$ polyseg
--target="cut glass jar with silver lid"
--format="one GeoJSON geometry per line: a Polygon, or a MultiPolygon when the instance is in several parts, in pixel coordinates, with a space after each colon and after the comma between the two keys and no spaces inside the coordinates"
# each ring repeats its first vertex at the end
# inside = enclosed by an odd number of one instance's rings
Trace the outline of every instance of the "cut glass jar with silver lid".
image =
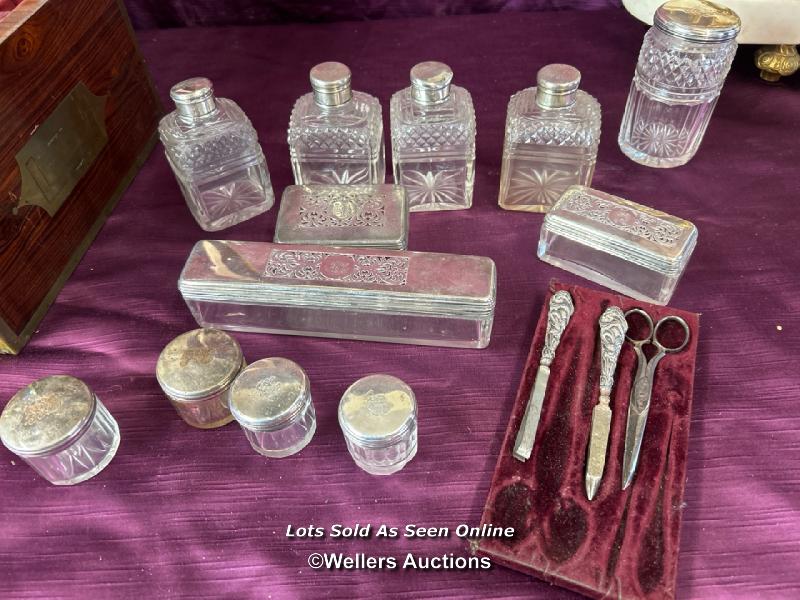
{"type": "Polygon", "coordinates": [[[116,453],[120,441],[119,426],[103,404],[84,382],[68,375],[55,375],[36,380],[16,393],[6,405],[0,417],[0,439],[7,448],[26,462],[43,477],[55,485],[74,485],[95,476],[108,465],[116,453]]]}
{"type": "Polygon", "coordinates": [[[487,257],[377,249],[206,240],[197,243],[188,258],[179,281],[179,288],[193,315],[202,326],[233,330],[469,348],[485,348],[490,342],[496,295],[496,269],[493,261],[487,257]]]}
{"type": "Polygon", "coordinates": [[[281,458],[297,453],[309,443],[316,431],[316,417],[311,395],[309,380],[304,370],[291,360],[277,357],[256,361],[243,370],[232,385],[230,395],[231,412],[241,427],[254,450],[262,455],[272,458],[281,458]]]}
{"type": "Polygon", "coordinates": [[[544,261],[637,299],[660,304],[668,303],[687,265],[696,245],[698,232],[695,226],[690,222],[633,202],[583,186],[574,186],[567,191],[545,217],[538,246],[538,257],[544,261]]]}
{"type": "Polygon", "coordinates": [[[385,155],[381,103],[371,95],[351,89],[351,71],[346,65],[336,62],[324,62],[313,67],[310,72],[312,92],[301,96],[296,102],[291,113],[288,134],[291,162],[296,184],[381,184],[385,178],[385,155]]]}
{"type": "Polygon", "coordinates": [[[411,388],[399,378],[384,374],[375,374],[359,379],[347,389],[341,399],[338,410],[338,419],[345,438],[348,450],[358,466],[369,473],[376,475],[389,475],[402,469],[417,453],[417,406],[415,396],[411,388]]]}
{"type": "Polygon", "coordinates": [[[736,38],[741,26],[739,17],[729,8],[704,0],[670,0],[657,9],[654,16],[654,26],[645,34],[618,137],[619,148],[633,161],[652,167],[675,167],[685,164],[694,156],[703,138],[737,48],[736,38]]]}
{"type": "Polygon", "coordinates": [[[411,211],[422,211],[468,209],[472,204],[474,180],[476,124],[472,98],[466,89],[452,84],[453,72],[445,63],[429,61],[415,65],[410,72],[411,85],[395,93],[392,97],[390,107],[393,165],[395,182],[406,187],[411,211]]]}
{"type": "Polygon", "coordinates": [[[537,86],[520,91],[512,96],[508,106],[501,172],[499,204],[503,209],[536,212],[547,212],[570,185],[590,185],[594,171],[601,131],[601,107],[595,98],[579,88],[581,77],[580,72],[572,66],[563,64],[552,64],[539,69],[537,76],[537,86]]]}
{"type": "Polygon", "coordinates": [[[190,210],[200,227],[207,231],[221,230],[263,213],[273,207],[274,197],[265,158],[255,130],[246,115],[234,101],[214,96],[211,82],[205,78],[192,78],[177,84],[171,88],[170,95],[177,109],[163,117],[159,125],[159,134],[167,156],[190,210]]]}
{"type": "Polygon", "coordinates": [[[275,243],[307,244],[398,249],[405,249],[408,241],[409,211],[405,189],[398,185],[382,184],[332,185],[317,184],[298,186],[287,186],[282,197],[274,237],[275,243]]]}
{"type": "Polygon", "coordinates": [[[229,388],[237,375],[246,365],[241,349],[237,341],[226,332],[211,328],[203,328],[184,333],[172,340],[162,351],[156,364],[156,376],[160,386],[181,418],[191,426],[206,429],[220,427],[234,420],[229,409],[228,394],[229,388]]]}

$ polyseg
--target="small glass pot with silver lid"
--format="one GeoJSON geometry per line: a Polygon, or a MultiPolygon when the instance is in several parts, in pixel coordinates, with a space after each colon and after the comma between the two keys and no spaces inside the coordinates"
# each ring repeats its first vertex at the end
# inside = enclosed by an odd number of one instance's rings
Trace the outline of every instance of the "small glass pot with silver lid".
{"type": "Polygon", "coordinates": [[[417,408],[415,396],[412,390],[405,382],[391,375],[376,374],[367,376],[353,383],[343,394],[338,410],[338,418],[350,454],[359,467],[371,474],[378,475],[387,475],[400,471],[417,453],[417,408]]]}
{"type": "Polygon", "coordinates": [[[167,345],[159,356],[156,368],[157,381],[182,419],[191,426],[205,429],[223,426],[233,420],[228,404],[228,391],[233,381],[246,364],[239,343],[229,334],[213,328],[204,328],[190,331],[178,336],[167,345]]]}
{"type": "Polygon", "coordinates": [[[694,156],[703,138],[737,48],[736,38],[741,28],[741,22],[737,14],[728,8],[706,0],[670,0],[655,10],[653,27],[645,34],[619,133],[618,142],[622,151],[635,162],[652,167],[668,168],[683,165],[694,156]]]}
{"type": "Polygon", "coordinates": [[[103,404],[84,382],[68,375],[57,375],[43,378],[33,382],[19,391],[9,400],[0,416],[0,440],[12,452],[21,458],[50,483],[57,485],[74,485],[95,476],[108,465],[116,453],[120,439],[118,425],[103,404]]]}
{"type": "Polygon", "coordinates": [[[291,360],[277,357],[256,361],[242,371],[230,388],[230,408],[233,415],[242,428],[253,449],[264,456],[272,458],[282,458],[299,452],[311,441],[316,429],[316,416],[311,396],[309,380],[304,370],[291,360]]]}

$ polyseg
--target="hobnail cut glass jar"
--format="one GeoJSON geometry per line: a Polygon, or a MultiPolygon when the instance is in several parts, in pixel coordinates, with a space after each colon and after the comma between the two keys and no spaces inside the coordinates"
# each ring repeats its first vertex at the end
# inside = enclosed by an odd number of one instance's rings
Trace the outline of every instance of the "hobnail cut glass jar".
{"type": "Polygon", "coordinates": [[[390,108],[394,181],[405,187],[411,211],[423,211],[467,209],[472,205],[474,178],[476,125],[472,98],[467,90],[451,84],[453,72],[446,64],[429,61],[415,65],[410,72],[411,86],[397,92],[392,96],[390,108]]]}
{"type": "Polygon", "coordinates": [[[325,62],[311,68],[310,78],[313,91],[302,96],[296,101],[291,114],[288,133],[291,163],[296,184],[383,184],[385,177],[385,155],[381,103],[371,95],[351,89],[351,72],[346,65],[336,62],[325,62]]]}
{"type": "Polygon", "coordinates": [[[241,427],[254,450],[268,458],[280,458],[292,455],[300,451],[311,441],[316,429],[315,411],[311,397],[309,380],[304,370],[293,361],[283,358],[268,358],[254,362],[241,372],[230,388],[230,411],[241,427]]]}
{"type": "Polygon", "coordinates": [[[338,419],[345,438],[348,450],[355,462],[360,468],[373,475],[387,475],[397,472],[413,459],[417,451],[417,408],[415,396],[411,388],[399,378],[383,374],[375,374],[359,379],[346,390],[339,404],[338,419]]]}
{"type": "Polygon", "coordinates": [[[238,374],[246,365],[240,346],[232,336],[218,329],[204,328],[184,333],[172,340],[161,352],[156,367],[156,376],[160,386],[181,418],[189,425],[203,429],[215,428],[225,425],[233,420],[229,407],[228,395],[230,386],[238,374]]]}
{"type": "Polygon", "coordinates": [[[177,109],[164,117],[159,124],[159,132],[169,163],[173,170],[191,212],[202,229],[209,231],[221,230],[266,212],[275,202],[265,158],[252,124],[240,107],[232,100],[214,97],[211,81],[204,78],[194,78],[179,83],[172,87],[170,94],[177,109]]]}
{"type": "Polygon", "coordinates": [[[622,151],[635,162],[652,167],[668,168],[683,165],[694,156],[703,138],[737,48],[736,37],[740,28],[739,17],[729,9],[704,0],[670,0],[656,10],[653,27],[645,34],[619,133],[618,142],[622,151]]]}
{"type": "Polygon", "coordinates": [[[116,453],[120,440],[118,425],[103,404],[84,382],[71,376],[58,375],[43,378],[33,382],[15,394],[7,404],[0,416],[0,440],[8,449],[21,458],[50,483],[57,485],[73,485],[94,477],[108,465],[116,453]]]}
{"type": "Polygon", "coordinates": [[[593,177],[601,129],[601,106],[595,98],[579,88],[581,76],[579,71],[570,65],[552,64],[540,69],[537,74],[537,86],[523,90],[513,95],[508,106],[498,203],[503,209],[533,212],[547,212],[567,188],[573,185],[589,185],[593,177]]]}

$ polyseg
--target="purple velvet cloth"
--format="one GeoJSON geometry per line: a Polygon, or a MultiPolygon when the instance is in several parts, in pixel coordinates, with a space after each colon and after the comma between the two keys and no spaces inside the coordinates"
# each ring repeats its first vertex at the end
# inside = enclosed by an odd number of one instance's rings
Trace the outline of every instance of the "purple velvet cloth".
{"type": "MultiPolygon", "coordinates": [[[[285,538],[287,525],[371,524],[445,526],[478,523],[548,281],[585,282],[535,259],[541,215],[502,212],[496,205],[506,104],[511,93],[533,84],[538,66],[558,60],[576,65],[584,73],[582,86],[603,104],[604,128],[594,186],[694,221],[700,241],[671,305],[702,314],[678,579],[679,598],[790,598],[797,592],[800,557],[800,412],[797,405],[800,315],[798,184],[798,78],[771,87],[758,80],[750,47],[741,48],[700,151],[690,164],[674,170],[651,169],[632,163],[618,151],[616,136],[644,27],[619,9],[596,12],[550,12],[312,25],[140,32],[142,48],[164,101],[171,83],[199,73],[213,79],[218,95],[237,99],[259,131],[277,194],[292,182],[285,133],[292,102],[308,89],[307,70],[318,61],[337,58],[352,66],[354,87],[378,95],[386,109],[391,93],[407,84],[408,70],[418,60],[436,58],[452,65],[456,82],[473,92],[478,122],[475,204],[471,211],[411,215],[410,249],[488,255],[498,263],[498,303],[492,341],[486,350],[463,350],[237,333],[248,360],[280,355],[301,363],[310,376],[318,420],[317,436],[298,456],[270,461],[255,454],[236,425],[208,431],[193,430],[181,421],[157,386],[153,371],[160,350],[174,336],[195,326],[175,283],[193,242],[206,236],[191,218],[160,148],[149,158],[20,357],[0,357],[0,397],[4,399],[34,378],[65,372],[86,380],[118,420],[123,438],[116,459],[96,478],[72,488],[51,487],[5,448],[0,451],[0,598],[271,598],[437,597],[571,598],[576,596],[502,567],[485,571],[312,571],[306,564],[310,552],[342,551],[394,556],[466,554],[465,544],[454,536],[428,540],[295,540],[285,538]],[[359,471],[348,455],[335,415],[340,395],[352,381],[374,371],[395,374],[413,386],[419,400],[419,454],[401,473],[382,479],[359,471]]],[[[271,240],[277,209],[218,235],[230,239],[271,240]]]]}
{"type": "Polygon", "coordinates": [[[330,22],[348,20],[370,20],[392,18],[476,14],[515,11],[538,11],[550,9],[571,9],[588,10],[621,6],[621,0],[367,0],[355,2],[322,2],[313,0],[124,0],[136,29],[195,26],[271,24],[298,22],[330,22]]]}

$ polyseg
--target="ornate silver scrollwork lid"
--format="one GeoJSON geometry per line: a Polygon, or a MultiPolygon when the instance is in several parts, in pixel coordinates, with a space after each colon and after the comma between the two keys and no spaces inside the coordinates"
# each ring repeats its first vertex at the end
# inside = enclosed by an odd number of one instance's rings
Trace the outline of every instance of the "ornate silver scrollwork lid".
{"type": "Polygon", "coordinates": [[[560,342],[561,337],[574,311],[574,307],[572,299],[570,295],[567,291],[561,290],[552,295],[550,300],[546,333],[544,347],[541,354],[540,365],[549,366],[553,361],[556,349],[560,342]]]}

